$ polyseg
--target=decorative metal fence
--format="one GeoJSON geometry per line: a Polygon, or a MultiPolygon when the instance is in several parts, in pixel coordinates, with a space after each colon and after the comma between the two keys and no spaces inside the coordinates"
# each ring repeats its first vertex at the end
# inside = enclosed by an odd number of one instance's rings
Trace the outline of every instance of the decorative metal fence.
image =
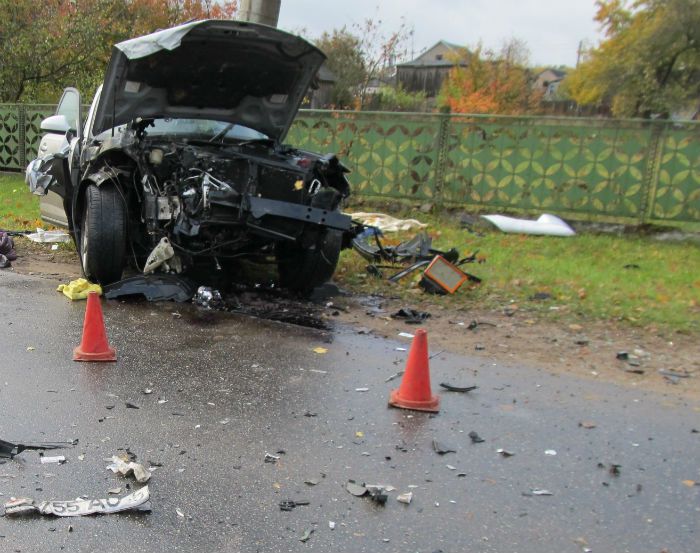
{"type": "MultiPolygon", "coordinates": [[[[352,170],[350,177],[355,195],[404,200],[495,211],[551,212],[593,220],[660,221],[700,221],[700,122],[682,122],[540,117],[523,117],[301,110],[285,141],[300,148],[323,152],[337,152],[352,170]]],[[[0,105],[0,169],[21,170],[36,154],[41,119],[53,112],[53,106],[0,105]]]]}

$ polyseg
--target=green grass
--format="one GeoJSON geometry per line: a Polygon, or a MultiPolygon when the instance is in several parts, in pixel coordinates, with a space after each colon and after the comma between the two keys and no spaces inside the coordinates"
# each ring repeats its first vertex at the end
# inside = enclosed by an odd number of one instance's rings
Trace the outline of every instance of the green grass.
{"type": "Polygon", "coordinates": [[[0,229],[17,230],[35,230],[37,226],[47,228],[40,220],[39,197],[30,193],[22,174],[0,173],[0,229]]]}
{"type": "MultiPolygon", "coordinates": [[[[617,320],[634,325],[686,332],[700,331],[700,246],[691,242],[662,242],[649,237],[634,237],[597,234],[582,234],[569,238],[542,237],[504,234],[494,230],[484,230],[484,236],[477,236],[458,226],[453,219],[431,217],[413,212],[410,216],[429,223],[428,232],[434,238],[434,247],[441,249],[457,248],[462,255],[478,250],[483,263],[465,265],[463,269],[484,279],[481,285],[462,287],[455,296],[440,297],[423,295],[416,288],[418,274],[394,285],[365,274],[367,262],[352,250],[343,252],[338,275],[340,281],[352,290],[363,293],[379,292],[399,297],[414,305],[422,301],[458,308],[502,308],[508,305],[529,311],[538,316],[572,322],[588,319],[617,320]],[[534,301],[529,298],[537,292],[548,292],[553,298],[545,301],[534,301]],[[637,264],[639,268],[623,268],[629,264],[637,264]]],[[[390,234],[386,237],[395,240],[411,236],[390,234]]],[[[392,274],[392,269],[384,270],[385,276],[392,274]]]]}

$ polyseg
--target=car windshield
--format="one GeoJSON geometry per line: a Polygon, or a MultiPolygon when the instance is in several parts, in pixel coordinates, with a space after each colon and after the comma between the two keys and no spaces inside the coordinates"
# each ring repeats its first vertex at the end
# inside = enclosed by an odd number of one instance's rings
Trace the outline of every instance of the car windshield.
{"type": "Polygon", "coordinates": [[[148,135],[170,135],[193,136],[206,139],[228,140],[229,139],[241,141],[254,140],[263,140],[268,138],[266,135],[255,130],[242,125],[228,123],[219,121],[200,119],[167,118],[165,119],[155,119],[152,126],[147,129],[148,135]]]}

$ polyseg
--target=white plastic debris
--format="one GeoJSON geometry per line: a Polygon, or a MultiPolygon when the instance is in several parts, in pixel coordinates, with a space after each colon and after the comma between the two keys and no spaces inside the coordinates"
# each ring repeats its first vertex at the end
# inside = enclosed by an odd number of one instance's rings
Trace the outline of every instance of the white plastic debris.
{"type": "Polygon", "coordinates": [[[397,497],[397,501],[398,501],[405,504],[410,504],[412,500],[413,492],[404,492],[406,493],[399,494],[397,497]]]}
{"type": "Polygon", "coordinates": [[[44,243],[64,243],[70,241],[70,235],[63,230],[45,230],[37,227],[36,233],[27,234],[26,237],[33,242],[44,243]]]}
{"type": "Polygon", "coordinates": [[[135,38],[118,43],[116,47],[124,53],[128,59],[137,59],[145,57],[164,49],[169,50],[173,50],[180,46],[182,38],[194,27],[204,22],[202,21],[195,21],[135,38]]]}
{"type": "Polygon", "coordinates": [[[482,215],[483,218],[489,221],[493,224],[500,230],[507,233],[515,233],[537,235],[544,235],[566,237],[576,235],[575,231],[565,222],[557,216],[549,214],[543,214],[535,221],[508,217],[500,215],[482,215]]]}
{"type": "Polygon", "coordinates": [[[65,456],[60,455],[58,456],[41,456],[41,464],[61,464],[65,462],[66,460],[65,456]]]}
{"type": "Polygon", "coordinates": [[[557,455],[557,451],[552,449],[545,450],[545,455],[550,456],[555,456],[557,455]]]}
{"type": "Polygon", "coordinates": [[[381,213],[374,213],[358,212],[356,213],[349,213],[353,220],[359,221],[368,226],[376,227],[385,232],[389,232],[408,231],[412,229],[422,229],[427,227],[428,225],[414,219],[400,219],[381,213]]]}
{"type": "Polygon", "coordinates": [[[150,496],[148,485],[129,495],[120,498],[94,499],[80,499],[65,501],[48,501],[38,502],[29,498],[18,498],[5,503],[5,516],[19,515],[34,512],[44,515],[51,515],[65,517],[81,516],[95,514],[108,514],[128,510],[138,510],[151,511],[149,500],[150,496]]]}
{"type": "Polygon", "coordinates": [[[329,520],[328,525],[331,530],[334,530],[336,526],[336,523],[334,521],[330,521],[329,520]]]}
{"type": "Polygon", "coordinates": [[[143,271],[144,274],[150,274],[162,266],[166,271],[170,268],[167,262],[175,256],[174,248],[167,237],[163,237],[150,253],[146,261],[143,271]]]}
{"type": "Polygon", "coordinates": [[[409,333],[405,332],[400,332],[399,331],[398,336],[411,339],[414,338],[414,334],[409,333]]]}
{"type": "Polygon", "coordinates": [[[141,483],[145,483],[151,478],[151,474],[142,464],[131,461],[127,462],[118,456],[114,456],[110,459],[107,460],[112,462],[106,467],[114,473],[118,473],[123,476],[127,476],[132,473],[137,482],[141,483]]]}
{"type": "Polygon", "coordinates": [[[548,490],[544,489],[532,489],[531,491],[532,495],[539,496],[551,496],[554,494],[548,490]]]}

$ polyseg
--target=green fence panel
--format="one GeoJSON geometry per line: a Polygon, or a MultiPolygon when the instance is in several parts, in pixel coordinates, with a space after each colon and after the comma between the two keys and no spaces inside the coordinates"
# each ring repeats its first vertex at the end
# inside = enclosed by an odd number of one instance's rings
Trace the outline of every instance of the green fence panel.
{"type": "Polygon", "coordinates": [[[450,123],[446,172],[443,196],[446,204],[542,211],[589,213],[617,217],[639,217],[644,191],[644,171],[651,130],[640,125],[623,127],[619,125],[574,125],[556,120],[514,120],[506,125],[498,119],[478,118],[453,118],[450,123]]]}
{"type": "Polygon", "coordinates": [[[47,117],[54,114],[56,107],[52,105],[27,105],[24,111],[25,154],[25,165],[37,157],[38,148],[41,137],[40,125],[42,120],[47,117]]]}
{"type": "Polygon", "coordinates": [[[696,125],[680,124],[669,124],[666,129],[661,144],[661,150],[658,160],[658,178],[654,185],[652,201],[649,211],[651,218],[662,220],[693,221],[700,221],[700,130],[696,125]]]}
{"type": "Polygon", "coordinates": [[[398,117],[393,113],[339,112],[305,111],[297,117],[285,141],[297,147],[322,152],[337,152],[352,171],[350,177],[354,193],[360,195],[391,198],[410,198],[416,200],[429,200],[435,197],[435,172],[437,156],[439,128],[439,118],[418,114],[398,117]]]}
{"type": "MultiPolygon", "coordinates": [[[[515,210],[538,213],[545,211],[592,219],[614,219],[638,221],[700,221],[700,123],[682,122],[545,117],[524,117],[301,110],[284,141],[297,147],[323,153],[336,152],[353,172],[349,175],[354,195],[477,208],[483,210],[515,210]]],[[[54,112],[55,106],[0,104],[0,170],[20,171],[37,155],[41,120],[54,112]]]]}
{"type": "Polygon", "coordinates": [[[0,104],[0,168],[7,170],[17,170],[23,168],[22,159],[22,152],[24,145],[20,131],[21,126],[20,115],[21,110],[20,106],[8,104],[0,104]]]}

